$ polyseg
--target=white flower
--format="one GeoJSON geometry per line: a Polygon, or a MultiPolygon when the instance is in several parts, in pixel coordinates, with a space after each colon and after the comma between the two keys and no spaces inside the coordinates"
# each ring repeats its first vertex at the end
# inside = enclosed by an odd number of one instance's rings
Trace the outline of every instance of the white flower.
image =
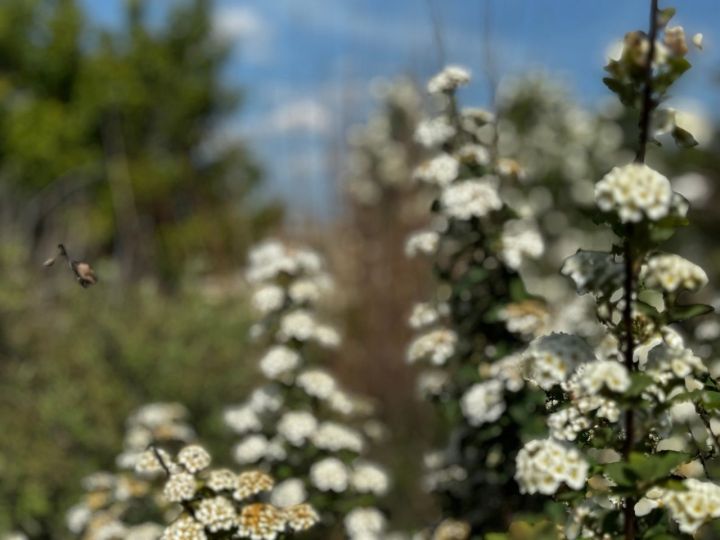
{"type": "Polygon", "coordinates": [[[291,299],[297,303],[310,303],[317,302],[321,297],[324,292],[332,289],[332,280],[327,274],[321,274],[310,278],[306,278],[297,280],[292,283],[289,288],[288,293],[291,299]]]}
{"type": "Polygon", "coordinates": [[[683,56],[688,52],[688,48],[685,35],[684,28],[681,26],[675,26],[671,27],[666,27],[664,33],[664,43],[672,53],[679,56],[683,56]]]}
{"type": "Polygon", "coordinates": [[[482,177],[484,178],[464,180],[447,186],[442,192],[441,201],[444,213],[450,217],[461,220],[467,220],[474,217],[482,217],[494,210],[500,209],[503,204],[498,194],[494,177],[482,177]]]}
{"type": "Polygon", "coordinates": [[[501,246],[500,257],[506,265],[515,270],[519,269],[524,257],[535,259],[539,258],[544,252],[544,243],[542,237],[538,231],[534,222],[527,220],[514,219],[504,223],[501,239],[501,246]]]}
{"type": "Polygon", "coordinates": [[[251,302],[254,308],[261,313],[266,314],[279,309],[283,305],[285,298],[285,292],[281,287],[274,285],[266,285],[256,290],[253,294],[251,302]]]}
{"type": "Polygon", "coordinates": [[[280,322],[280,328],[278,332],[279,338],[286,341],[293,339],[300,341],[306,341],[314,337],[317,324],[312,315],[307,310],[299,309],[283,316],[280,322]]]}
{"type": "Polygon", "coordinates": [[[204,530],[203,525],[188,515],[183,515],[170,524],[163,532],[159,540],[208,540],[204,530]]]}
{"type": "Polygon", "coordinates": [[[275,486],[270,495],[270,503],[280,508],[287,508],[304,502],[308,496],[302,480],[295,478],[291,478],[281,482],[275,486]]]}
{"type": "Polygon", "coordinates": [[[354,489],[361,493],[371,493],[378,496],[386,495],[389,487],[389,479],[385,470],[379,466],[375,464],[367,462],[357,462],[353,467],[351,482],[354,489]]]}
{"type": "Polygon", "coordinates": [[[552,437],[561,440],[572,441],[576,440],[578,434],[591,427],[590,421],[576,408],[571,406],[560,410],[550,414],[547,420],[547,424],[552,437]]]}
{"type": "Polygon", "coordinates": [[[528,371],[527,378],[545,390],[549,390],[554,386],[563,382],[568,378],[577,365],[594,360],[594,353],[587,343],[577,336],[559,333],[541,337],[533,341],[523,355],[528,371]]]}
{"type": "Polygon", "coordinates": [[[248,436],[241,440],[235,447],[233,452],[235,460],[242,465],[254,463],[267,456],[269,450],[270,444],[266,437],[262,435],[257,434],[248,436]]]}
{"type": "Polygon", "coordinates": [[[304,411],[289,411],[284,414],[277,423],[277,432],[291,444],[295,446],[300,446],[313,435],[317,428],[318,424],[317,420],[312,413],[304,411]]]}
{"type": "Polygon", "coordinates": [[[459,87],[467,84],[470,80],[470,72],[466,69],[457,65],[447,65],[442,71],[431,78],[427,85],[428,92],[432,94],[441,93],[445,93],[453,91],[459,87]]]}
{"type": "Polygon", "coordinates": [[[414,140],[426,148],[430,148],[442,145],[456,135],[456,130],[449,120],[446,116],[440,116],[429,120],[422,120],[415,129],[414,140]]]}
{"type": "Polygon", "coordinates": [[[330,396],[328,399],[328,404],[332,410],[344,415],[351,415],[356,409],[355,403],[351,397],[341,389],[336,389],[330,396]]]}
{"type": "Polygon", "coordinates": [[[448,314],[448,308],[446,304],[441,304],[439,307],[431,303],[418,303],[413,306],[412,312],[409,318],[409,324],[411,328],[416,329],[429,326],[437,322],[441,316],[448,314]]]}
{"type": "Polygon", "coordinates": [[[530,494],[539,493],[547,495],[553,495],[563,483],[572,489],[579,490],[584,486],[587,479],[588,464],[575,448],[563,445],[550,439],[530,441],[519,451],[516,460],[516,472],[515,477],[519,484],[521,492],[530,494]]]}
{"type": "Polygon", "coordinates": [[[296,384],[301,388],[309,395],[325,401],[330,398],[337,388],[337,384],[332,375],[325,371],[320,369],[310,369],[299,374],[296,379],[296,384]]]}
{"type": "Polygon", "coordinates": [[[418,375],[417,385],[417,389],[420,395],[424,397],[431,397],[440,395],[444,390],[448,381],[448,375],[446,371],[438,369],[439,370],[425,370],[418,375]]]}
{"type": "Polygon", "coordinates": [[[503,384],[497,380],[490,380],[472,385],[462,397],[460,403],[463,414],[472,426],[477,426],[497,420],[506,409],[503,392],[503,384]]]}
{"type": "Polygon", "coordinates": [[[378,509],[370,507],[359,507],[352,510],[346,515],[343,522],[348,535],[353,540],[359,540],[361,539],[368,540],[372,538],[381,538],[386,526],[386,518],[378,509]]]}
{"type": "MultiPolygon", "coordinates": [[[[683,481],[686,491],[668,490],[656,490],[652,493],[645,494],[649,501],[643,506],[663,506],[667,508],[672,519],[678,523],[680,531],[693,536],[698,528],[709,521],[720,517],[720,486],[712,482],[693,479],[687,479],[683,481]]],[[[644,510],[641,505],[640,511],[644,510]]]]}
{"type": "Polygon", "coordinates": [[[668,215],[672,207],[673,201],[673,194],[669,180],[663,175],[644,164],[634,163],[614,168],[595,186],[595,197],[598,207],[605,212],[615,211],[623,223],[638,222],[645,218],[656,221],[668,215]]]}
{"type": "Polygon", "coordinates": [[[255,411],[249,405],[242,405],[226,409],[224,413],[224,423],[236,433],[241,434],[261,429],[262,425],[255,411]]]}
{"type": "Polygon", "coordinates": [[[583,365],[579,375],[578,383],[582,389],[583,393],[590,396],[598,393],[604,388],[617,393],[622,393],[629,389],[631,383],[629,373],[624,365],[614,360],[599,360],[583,365]]]}
{"type": "Polygon", "coordinates": [[[476,165],[484,166],[489,164],[490,160],[490,155],[487,149],[481,145],[473,144],[466,144],[460,148],[457,153],[458,158],[463,162],[469,162],[476,165]]]}
{"type": "Polygon", "coordinates": [[[235,489],[237,481],[237,475],[232,471],[228,469],[216,469],[210,471],[206,483],[207,487],[215,492],[226,491],[230,491],[235,489]]]}
{"type": "Polygon", "coordinates": [[[680,289],[695,291],[706,285],[708,281],[707,275],[701,267],[677,255],[671,254],[658,254],[650,257],[641,274],[647,287],[659,287],[666,292],[674,292],[680,289]]]}
{"type": "Polygon", "coordinates": [[[92,516],[92,511],[84,504],[78,504],[71,507],[66,514],[66,523],[69,530],[74,534],[80,536],[92,516]]]}
{"type": "Polygon", "coordinates": [[[274,385],[271,384],[255,389],[252,393],[248,402],[251,409],[257,414],[262,414],[266,412],[274,412],[280,409],[283,403],[283,398],[278,388],[274,385]]]}
{"type": "Polygon", "coordinates": [[[515,353],[507,356],[499,360],[493,362],[487,366],[487,371],[489,376],[502,382],[507,390],[513,392],[517,392],[523,388],[525,384],[523,374],[525,367],[522,355],[515,353]]]}
{"type": "Polygon", "coordinates": [[[237,517],[235,509],[231,501],[221,496],[201,499],[195,512],[195,519],[206,527],[211,532],[228,531],[234,527],[237,517]]]}
{"type": "Polygon", "coordinates": [[[437,156],[429,160],[424,162],[416,168],[413,174],[413,178],[433,185],[442,186],[447,186],[458,177],[459,169],[459,163],[456,158],[446,153],[442,153],[437,156]]]}
{"type": "Polygon", "coordinates": [[[283,273],[294,275],[304,272],[311,274],[320,271],[322,264],[320,257],[314,252],[307,250],[292,249],[277,241],[268,240],[253,248],[249,253],[249,267],[246,274],[248,281],[255,283],[266,281],[274,278],[283,273]]]}
{"type": "Polygon", "coordinates": [[[511,333],[520,334],[524,336],[540,336],[545,335],[551,323],[551,316],[548,310],[541,302],[531,299],[507,304],[499,310],[498,317],[506,322],[506,327],[511,333]]]}
{"type": "Polygon", "coordinates": [[[261,370],[265,376],[271,379],[279,379],[295,369],[300,363],[300,355],[295,351],[285,346],[280,345],[276,345],[269,350],[261,359],[259,363],[261,370]]]}
{"type": "Polygon", "coordinates": [[[362,437],[359,433],[352,429],[334,422],[326,421],[321,423],[317,429],[312,435],[312,442],[318,448],[335,452],[342,450],[348,450],[360,453],[364,447],[364,443],[362,437]]]}
{"type": "Polygon", "coordinates": [[[434,254],[437,248],[439,240],[439,234],[434,231],[420,231],[411,235],[407,240],[405,247],[405,252],[408,257],[414,257],[420,254],[429,255],[434,254]]]}
{"type": "Polygon", "coordinates": [[[184,472],[173,474],[172,473],[164,485],[163,494],[168,501],[173,502],[179,502],[192,499],[196,490],[196,484],[194,476],[192,474],[184,472]]]}
{"type": "Polygon", "coordinates": [[[177,457],[178,463],[184,467],[189,472],[194,474],[207,468],[211,462],[211,456],[201,445],[188,445],[180,450],[177,457]]]}
{"type": "Polygon", "coordinates": [[[343,492],[348,488],[349,478],[349,473],[347,467],[338,459],[333,457],[329,457],[315,463],[311,466],[309,474],[311,483],[321,491],[343,492]]]}
{"type": "Polygon", "coordinates": [[[325,325],[317,325],[315,332],[315,339],[321,346],[329,348],[334,348],[341,344],[341,338],[339,333],[332,327],[325,325]]]}
{"type": "Polygon", "coordinates": [[[428,332],[418,337],[409,345],[407,356],[408,362],[412,363],[424,359],[429,359],[434,365],[443,365],[454,354],[457,341],[457,334],[451,330],[443,328],[439,328],[428,332]]]}

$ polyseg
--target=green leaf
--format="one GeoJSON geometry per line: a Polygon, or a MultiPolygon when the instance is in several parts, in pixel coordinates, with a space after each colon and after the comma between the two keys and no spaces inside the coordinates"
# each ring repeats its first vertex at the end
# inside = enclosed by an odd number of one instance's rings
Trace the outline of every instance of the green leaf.
{"type": "Polygon", "coordinates": [[[672,7],[667,7],[669,8],[662,9],[658,11],[657,20],[659,26],[662,27],[666,26],[675,14],[676,13],[676,9],[672,7]]]}
{"type": "Polygon", "coordinates": [[[657,314],[665,309],[665,304],[663,296],[661,292],[656,290],[649,289],[645,289],[640,291],[638,295],[638,299],[644,304],[653,308],[657,314]]]}
{"type": "Polygon", "coordinates": [[[671,451],[665,451],[650,455],[635,452],[631,454],[629,460],[609,464],[605,466],[605,473],[622,488],[633,487],[640,485],[645,488],[668,477],[672,471],[680,465],[691,460],[692,456],[688,453],[671,451]]]}
{"type": "Polygon", "coordinates": [[[673,306],[668,310],[669,318],[670,318],[669,322],[677,322],[686,320],[703,315],[714,312],[714,308],[712,306],[703,304],[691,304],[687,305],[679,305],[673,306]]]}
{"type": "Polygon", "coordinates": [[[701,400],[704,407],[708,410],[715,410],[720,409],[720,392],[708,390],[701,393],[701,400]]]}
{"type": "Polygon", "coordinates": [[[632,373],[631,376],[631,384],[629,388],[626,393],[626,395],[633,397],[639,396],[644,390],[654,383],[653,379],[649,376],[643,373],[632,373]]]}

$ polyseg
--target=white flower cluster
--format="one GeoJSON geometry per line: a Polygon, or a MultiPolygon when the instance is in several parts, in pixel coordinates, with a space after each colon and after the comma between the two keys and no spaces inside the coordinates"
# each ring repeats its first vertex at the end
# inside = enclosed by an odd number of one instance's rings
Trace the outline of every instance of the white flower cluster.
{"type": "Polygon", "coordinates": [[[435,324],[440,321],[441,317],[448,315],[448,306],[445,304],[436,305],[429,303],[418,303],[413,306],[412,312],[408,320],[410,328],[418,329],[435,324]]]}
{"type": "Polygon", "coordinates": [[[449,65],[443,69],[440,73],[431,78],[427,85],[428,92],[432,94],[452,92],[458,88],[467,84],[470,80],[470,72],[466,69],[460,66],[454,65],[449,65]]]}
{"type": "Polygon", "coordinates": [[[323,263],[320,257],[315,252],[305,249],[291,248],[278,241],[269,240],[252,249],[249,253],[249,266],[246,273],[246,278],[252,283],[268,282],[283,274],[294,277],[304,274],[315,275],[321,271],[323,263]]]}
{"type": "Polygon", "coordinates": [[[532,342],[523,354],[523,358],[526,364],[527,373],[526,378],[544,390],[550,390],[553,386],[561,384],[569,377],[578,365],[595,360],[594,352],[586,342],[577,336],[559,333],[555,333],[538,338],[532,342]]]}
{"type": "Polygon", "coordinates": [[[650,257],[641,272],[641,276],[646,286],[659,288],[668,293],[672,293],[682,289],[695,291],[705,286],[708,281],[707,275],[701,267],[677,255],[671,254],[658,254],[650,257]]]}
{"type": "Polygon", "coordinates": [[[516,460],[516,473],[515,477],[519,484],[522,492],[530,494],[538,493],[549,495],[555,494],[563,483],[572,489],[579,490],[584,486],[587,480],[588,464],[576,449],[559,443],[550,439],[530,441],[519,451],[516,460]]]}
{"type": "Polygon", "coordinates": [[[415,140],[424,147],[431,148],[440,146],[456,135],[456,129],[445,115],[434,118],[421,121],[417,126],[414,135],[415,140]]]}
{"type": "MultiPolygon", "coordinates": [[[[324,493],[322,512],[337,521],[341,516],[339,500],[345,497],[357,498],[359,494],[383,495],[389,481],[381,468],[366,461],[358,461],[367,447],[366,434],[348,423],[365,421],[372,410],[363,401],[347,393],[332,374],[318,365],[320,358],[313,349],[307,354],[308,344],[328,348],[339,345],[339,337],[333,328],[316,322],[315,305],[331,287],[320,257],[306,250],[289,248],[276,242],[253,251],[247,276],[262,294],[256,292],[255,303],[263,317],[259,324],[268,343],[268,349],[259,361],[260,370],[269,381],[254,391],[244,403],[226,410],[225,421],[235,432],[243,436],[234,447],[234,459],[241,464],[254,465],[292,477],[273,489],[271,499],[276,506],[289,511],[307,497],[315,497],[319,491],[324,493]]],[[[238,513],[241,531],[252,524],[249,516],[238,513]]]]}
{"type": "Polygon", "coordinates": [[[429,360],[432,364],[439,365],[445,364],[450,357],[454,354],[457,340],[457,334],[451,330],[444,328],[437,328],[419,336],[412,342],[408,348],[407,357],[408,362],[413,363],[422,360],[429,360]]]}
{"type": "Polygon", "coordinates": [[[440,199],[444,213],[449,217],[460,220],[466,220],[485,216],[492,211],[501,209],[503,204],[497,191],[497,177],[484,177],[475,179],[468,179],[452,183],[443,189],[440,199]]]}
{"type": "Polygon", "coordinates": [[[432,255],[436,252],[439,242],[439,234],[434,231],[420,231],[411,235],[406,241],[405,252],[408,257],[414,257],[418,255],[432,255]]]}
{"type": "Polygon", "coordinates": [[[167,475],[168,470],[174,478],[174,487],[169,490],[173,498],[182,499],[193,496],[196,486],[191,471],[198,471],[209,466],[209,455],[201,447],[192,444],[185,447],[180,460],[175,461],[169,453],[159,449],[160,461],[155,453],[146,451],[149,446],[161,444],[170,446],[185,445],[195,439],[194,431],[187,422],[188,413],[183,405],[176,403],[151,403],[141,407],[128,418],[123,450],[116,460],[119,472],[99,472],[86,477],[82,484],[86,493],[82,501],[69,509],[66,516],[68,527],[74,535],[92,540],[106,538],[120,538],[154,539],[159,537],[163,528],[160,524],[148,522],[134,525],[123,523],[128,507],[135,505],[153,506],[157,504],[159,494],[152,482],[154,478],[167,475]]]}
{"type": "Polygon", "coordinates": [[[529,220],[516,219],[505,222],[502,233],[500,257],[505,264],[509,267],[516,270],[520,268],[524,258],[537,259],[543,255],[545,247],[543,239],[534,222],[529,220]]]}
{"type": "MultiPolygon", "coordinates": [[[[134,470],[139,459],[150,444],[160,444],[188,443],[195,439],[194,431],[187,421],[188,411],[184,406],[178,403],[150,403],[141,407],[128,418],[123,450],[116,460],[118,466],[123,469],[134,470]]],[[[153,471],[144,471],[148,474],[161,473],[160,469],[153,471]]]]}
{"type": "Polygon", "coordinates": [[[441,187],[447,186],[458,177],[460,165],[459,161],[454,157],[446,153],[441,154],[419,165],[413,173],[413,177],[417,180],[441,187]]]}
{"type": "Polygon", "coordinates": [[[665,402],[670,394],[677,388],[683,388],[687,390],[694,390],[704,387],[699,379],[709,370],[701,358],[694,354],[692,350],[684,346],[678,335],[679,343],[674,343],[668,339],[668,335],[673,335],[666,332],[663,341],[649,351],[643,371],[652,378],[655,384],[648,389],[657,402],[665,402]]]}
{"type": "Polygon", "coordinates": [[[497,420],[505,410],[506,406],[503,393],[504,389],[503,383],[498,380],[489,380],[473,385],[462,397],[460,403],[463,414],[471,425],[477,426],[497,420]]]}
{"type": "Polygon", "coordinates": [[[378,509],[370,507],[360,507],[354,509],[348,513],[344,520],[344,525],[350,539],[355,540],[378,538],[383,538],[387,523],[385,516],[378,509]]]}
{"type": "Polygon", "coordinates": [[[638,222],[644,219],[656,221],[670,214],[673,202],[673,193],[670,182],[666,177],[644,164],[632,163],[627,165],[615,167],[596,184],[595,191],[596,202],[599,208],[606,212],[615,212],[623,223],[638,222]]]}
{"type": "Polygon", "coordinates": [[[552,413],[548,418],[548,426],[552,437],[559,440],[574,441],[579,434],[595,427],[600,419],[613,423],[619,422],[620,409],[616,400],[604,394],[608,393],[621,394],[628,390],[631,384],[629,373],[624,365],[615,360],[596,360],[591,362],[580,364],[572,375],[562,383],[562,388],[569,399],[567,406],[552,413]]]}
{"type": "Polygon", "coordinates": [[[523,301],[510,303],[506,305],[499,311],[498,315],[500,319],[505,321],[508,331],[517,334],[527,337],[538,337],[546,334],[550,326],[551,318],[549,311],[543,303],[536,300],[525,300],[523,301]]]}
{"type": "Polygon", "coordinates": [[[693,479],[687,479],[683,481],[684,490],[673,490],[658,488],[652,488],[635,506],[635,512],[637,516],[644,516],[655,508],[664,507],[668,509],[673,520],[677,522],[681,532],[692,535],[704,524],[711,520],[720,518],[720,486],[712,482],[693,479]]]}

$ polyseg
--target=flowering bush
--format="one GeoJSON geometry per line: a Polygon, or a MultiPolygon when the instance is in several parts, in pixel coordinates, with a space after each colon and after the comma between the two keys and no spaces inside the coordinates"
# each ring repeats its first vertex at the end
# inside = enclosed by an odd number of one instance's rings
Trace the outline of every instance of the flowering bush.
{"type": "Polygon", "coordinates": [[[524,259],[541,256],[544,242],[531,221],[522,217],[503,200],[501,184],[515,181],[523,173],[515,161],[497,160],[495,116],[481,109],[460,109],[455,91],[471,79],[463,68],[450,66],[430,80],[427,88],[444,107],[440,115],[421,124],[418,139],[428,145],[432,157],[419,165],[414,174],[417,181],[430,185],[436,194],[431,227],[409,236],[405,252],[410,256],[427,256],[432,260],[439,287],[431,300],[414,306],[409,323],[418,333],[407,349],[407,361],[430,366],[419,374],[419,391],[438,405],[449,431],[442,450],[425,457],[429,471],[425,481],[429,489],[441,495],[444,516],[469,523],[468,531],[484,532],[504,528],[512,512],[540,509],[539,501],[522,497],[513,479],[515,455],[525,439],[543,432],[541,395],[524,383],[516,354],[537,333],[544,333],[547,313],[542,302],[528,294],[518,271],[524,259]],[[483,493],[483,504],[478,504],[477,493],[483,493]]]}
{"type": "Polygon", "coordinates": [[[210,469],[211,456],[201,445],[184,443],[194,438],[194,430],[185,422],[186,410],[179,404],[154,403],[143,407],[129,418],[124,450],[117,458],[119,473],[96,473],[85,479],[84,486],[87,492],[85,500],[71,509],[67,516],[68,526],[76,536],[87,540],[116,539],[155,540],[187,539],[202,540],[214,538],[247,538],[273,540],[280,535],[304,531],[315,525],[319,518],[314,509],[302,501],[283,509],[260,501],[259,497],[273,488],[275,480],[261,471],[248,471],[237,474],[227,469],[210,469]],[[174,459],[166,449],[180,447],[174,459]],[[164,527],[157,522],[169,521],[164,527]]]}
{"type": "Polygon", "coordinates": [[[282,508],[294,506],[307,498],[319,510],[325,526],[332,527],[344,520],[346,532],[351,538],[375,531],[383,519],[362,519],[356,516],[383,515],[372,505],[389,489],[389,478],[384,469],[365,458],[369,446],[368,435],[377,435],[378,425],[370,420],[371,407],[368,403],[344,391],[333,376],[320,362],[324,350],[338,347],[341,338],[334,328],[319,321],[316,311],[317,305],[332,287],[332,281],[326,272],[321,257],[310,250],[290,247],[275,241],[268,241],[251,250],[246,277],[254,288],[252,303],[262,318],[253,331],[257,339],[266,338],[268,348],[259,361],[259,369],[268,381],[256,389],[245,403],[226,409],[225,424],[242,437],[234,449],[235,460],[242,465],[252,465],[271,472],[280,480],[270,494],[270,501],[282,508]],[[367,523],[368,531],[361,528],[362,523],[367,523]]]}
{"type": "MultiPolygon", "coordinates": [[[[554,334],[536,339],[522,355],[526,377],[547,392],[549,438],[530,441],[518,455],[516,477],[523,492],[551,494],[567,503],[570,512],[564,535],[569,538],[664,538],[695,534],[702,525],[718,516],[717,486],[708,477],[707,461],[719,448],[709,419],[718,388],[702,360],[689,349],[675,324],[710,311],[709,306],[681,303],[681,294],[699,289],[708,281],[703,269],[678,256],[661,252],[658,248],[678,227],[686,224],[687,202],[673,190],[667,178],[644,163],[653,115],[671,85],[689,66],[683,28],[667,26],[675,10],[658,10],[656,0],[652,1],[650,33],[632,32],[626,35],[621,59],[609,61],[605,82],[626,106],[639,110],[639,142],[635,162],[613,168],[594,187],[599,220],[609,224],[619,240],[609,252],[579,251],[565,262],[562,272],[573,280],[580,294],[591,293],[597,304],[597,315],[607,334],[594,349],[576,335],[554,334]],[[697,427],[704,431],[704,438],[696,440],[697,427]]],[[[692,145],[692,136],[675,125],[673,135],[681,146],[692,145]]]]}

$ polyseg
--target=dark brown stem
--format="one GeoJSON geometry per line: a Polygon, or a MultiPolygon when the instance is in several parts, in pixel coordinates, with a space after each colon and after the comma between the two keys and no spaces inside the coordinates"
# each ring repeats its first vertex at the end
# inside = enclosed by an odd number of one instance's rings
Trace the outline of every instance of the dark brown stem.
{"type": "MultiPolygon", "coordinates": [[[[168,478],[170,478],[171,474],[172,474],[162,455],[157,447],[152,443],[149,448],[153,453],[168,478]]],[[[192,506],[189,501],[183,501],[179,504],[187,514],[194,518],[195,517],[194,510],[192,506]]]]}
{"type": "MultiPolygon", "coordinates": [[[[649,45],[644,74],[644,82],[639,122],[638,141],[638,147],[635,159],[635,163],[644,163],[649,135],[652,112],[656,105],[652,97],[653,61],[655,53],[655,45],[658,29],[658,0],[651,0],[649,28],[649,45]]],[[[633,372],[635,368],[634,357],[634,344],[632,310],[632,298],[635,282],[635,264],[633,258],[633,244],[634,226],[630,223],[625,226],[625,236],[623,245],[625,268],[624,293],[625,304],[623,315],[623,323],[626,343],[625,350],[625,365],[629,372],[633,372]]],[[[633,497],[627,497],[624,502],[624,534],[625,540],[634,540],[636,536],[636,517],[634,511],[635,501],[633,497]]],[[[626,436],[623,447],[623,458],[627,461],[634,447],[635,431],[635,412],[632,408],[628,408],[625,413],[625,430],[626,436]]]]}
{"type": "Polygon", "coordinates": [[[651,0],[651,6],[648,56],[646,62],[644,76],[644,83],[639,123],[639,142],[635,160],[638,163],[644,163],[649,135],[651,116],[656,104],[652,96],[652,65],[656,48],[656,41],[658,29],[658,0],[651,0]]]}

